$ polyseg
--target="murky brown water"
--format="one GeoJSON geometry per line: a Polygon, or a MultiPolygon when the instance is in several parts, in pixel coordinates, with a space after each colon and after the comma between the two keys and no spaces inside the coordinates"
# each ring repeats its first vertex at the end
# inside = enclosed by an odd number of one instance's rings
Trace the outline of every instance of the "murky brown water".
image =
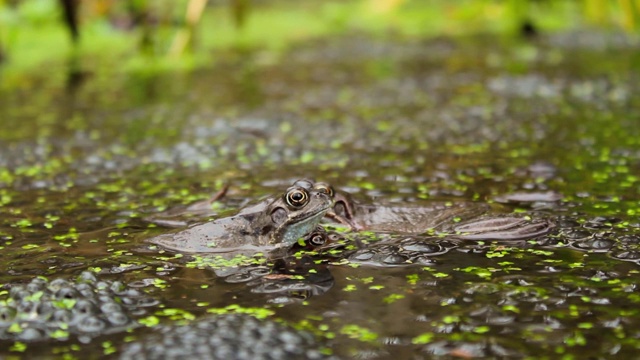
{"type": "MultiPolygon", "coordinates": [[[[131,285],[161,304],[131,304],[131,319],[148,324],[153,315],[163,324],[187,321],[235,305],[255,314],[260,309],[271,310],[266,321],[279,320],[311,332],[337,356],[346,358],[501,357],[567,358],[633,356],[640,345],[637,279],[640,237],[640,73],[637,42],[622,37],[595,35],[557,35],[531,43],[483,38],[420,41],[349,38],[308,43],[282,55],[257,53],[223,55],[214,67],[189,74],[104,76],[86,66],[80,82],[65,83],[64,76],[35,77],[18,88],[0,91],[0,248],[0,283],[27,283],[36,276],[70,279],[89,269],[101,279],[131,285]],[[524,213],[553,219],[558,225],[552,234],[527,241],[500,243],[459,242],[441,252],[407,245],[402,235],[383,242],[370,240],[365,249],[376,256],[365,262],[350,250],[295,260],[214,270],[206,259],[176,258],[149,248],[143,240],[168,229],[152,228],[142,218],[210,196],[228,182],[230,193],[216,206],[225,215],[252,199],[280,192],[300,176],[331,182],[365,204],[378,201],[427,206],[436,201],[491,203],[500,213],[524,213]],[[409,256],[419,255],[421,262],[407,263],[409,256]],[[293,273],[299,277],[286,279],[274,275],[293,273]]],[[[71,330],[67,340],[20,340],[20,327],[7,331],[14,318],[0,316],[2,356],[118,355],[127,342],[140,342],[155,331],[153,327],[82,338],[71,330]]],[[[44,319],[26,311],[22,322],[44,319]]],[[[440,240],[422,238],[423,243],[435,245],[440,240]]],[[[0,293],[0,302],[8,299],[10,290],[0,293]]]]}

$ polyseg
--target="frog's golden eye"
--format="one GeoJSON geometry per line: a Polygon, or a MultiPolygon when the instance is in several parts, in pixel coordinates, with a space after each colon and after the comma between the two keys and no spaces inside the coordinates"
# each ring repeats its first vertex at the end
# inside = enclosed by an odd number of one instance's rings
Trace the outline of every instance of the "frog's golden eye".
{"type": "Polygon", "coordinates": [[[288,191],[285,197],[287,204],[292,207],[297,208],[301,207],[307,204],[309,200],[309,196],[306,190],[302,188],[295,188],[288,191]]]}
{"type": "Polygon", "coordinates": [[[314,189],[322,193],[324,193],[332,197],[334,196],[334,191],[332,187],[329,184],[321,182],[319,182],[314,185],[314,189]]]}

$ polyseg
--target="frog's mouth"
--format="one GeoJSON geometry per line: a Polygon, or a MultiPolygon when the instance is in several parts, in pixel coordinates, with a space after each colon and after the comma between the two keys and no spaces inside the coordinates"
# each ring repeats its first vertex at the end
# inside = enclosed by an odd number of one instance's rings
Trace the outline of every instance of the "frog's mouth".
{"type": "Polygon", "coordinates": [[[286,246],[294,244],[298,239],[313,231],[323,217],[331,207],[332,203],[331,201],[319,204],[314,208],[305,210],[308,210],[293,217],[291,217],[274,232],[272,239],[272,243],[281,243],[286,246]]]}

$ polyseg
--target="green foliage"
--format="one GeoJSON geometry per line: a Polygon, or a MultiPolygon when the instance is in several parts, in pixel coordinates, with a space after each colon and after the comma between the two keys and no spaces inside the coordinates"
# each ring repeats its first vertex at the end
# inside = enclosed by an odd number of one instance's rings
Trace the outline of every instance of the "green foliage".
{"type": "Polygon", "coordinates": [[[430,36],[484,32],[518,34],[526,22],[543,32],[576,27],[587,23],[602,26],[618,26],[630,31],[637,29],[640,3],[636,0],[569,2],[518,0],[490,1],[454,1],[382,0],[271,2],[258,4],[240,0],[219,4],[200,0],[111,2],[107,3],[95,0],[82,1],[79,8],[80,42],[76,49],[72,44],[58,2],[47,0],[33,0],[17,2],[0,2],[0,60],[4,57],[8,73],[31,71],[45,63],[55,61],[63,63],[79,54],[96,66],[112,69],[143,71],[157,71],[168,68],[191,68],[211,63],[211,49],[264,47],[274,50],[282,49],[292,44],[320,36],[355,31],[384,34],[390,31],[407,36],[430,36]]]}

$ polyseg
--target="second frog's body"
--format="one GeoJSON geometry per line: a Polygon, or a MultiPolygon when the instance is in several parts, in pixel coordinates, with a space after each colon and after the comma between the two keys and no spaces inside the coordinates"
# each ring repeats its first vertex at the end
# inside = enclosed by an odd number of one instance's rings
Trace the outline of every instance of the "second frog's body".
{"type": "Polygon", "coordinates": [[[354,230],[365,230],[377,232],[407,234],[421,234],[434,232],[440,234],[460,239],[473,240],[515,240],[532,238],[549,232],[555,226],[549,220],[541,218],[531,219],[526,217],[491,213],[489,204],[473,202],[431,202],[426,205],[402,204],[360,204],[352,200],[348,194],[336,191],[328,184],[307,179],[303,179],[296,182],[298,186],[309,189],[314,189],[329,194],[334,200],[334,206],[327,212],[327,217],[354,230]]]}

